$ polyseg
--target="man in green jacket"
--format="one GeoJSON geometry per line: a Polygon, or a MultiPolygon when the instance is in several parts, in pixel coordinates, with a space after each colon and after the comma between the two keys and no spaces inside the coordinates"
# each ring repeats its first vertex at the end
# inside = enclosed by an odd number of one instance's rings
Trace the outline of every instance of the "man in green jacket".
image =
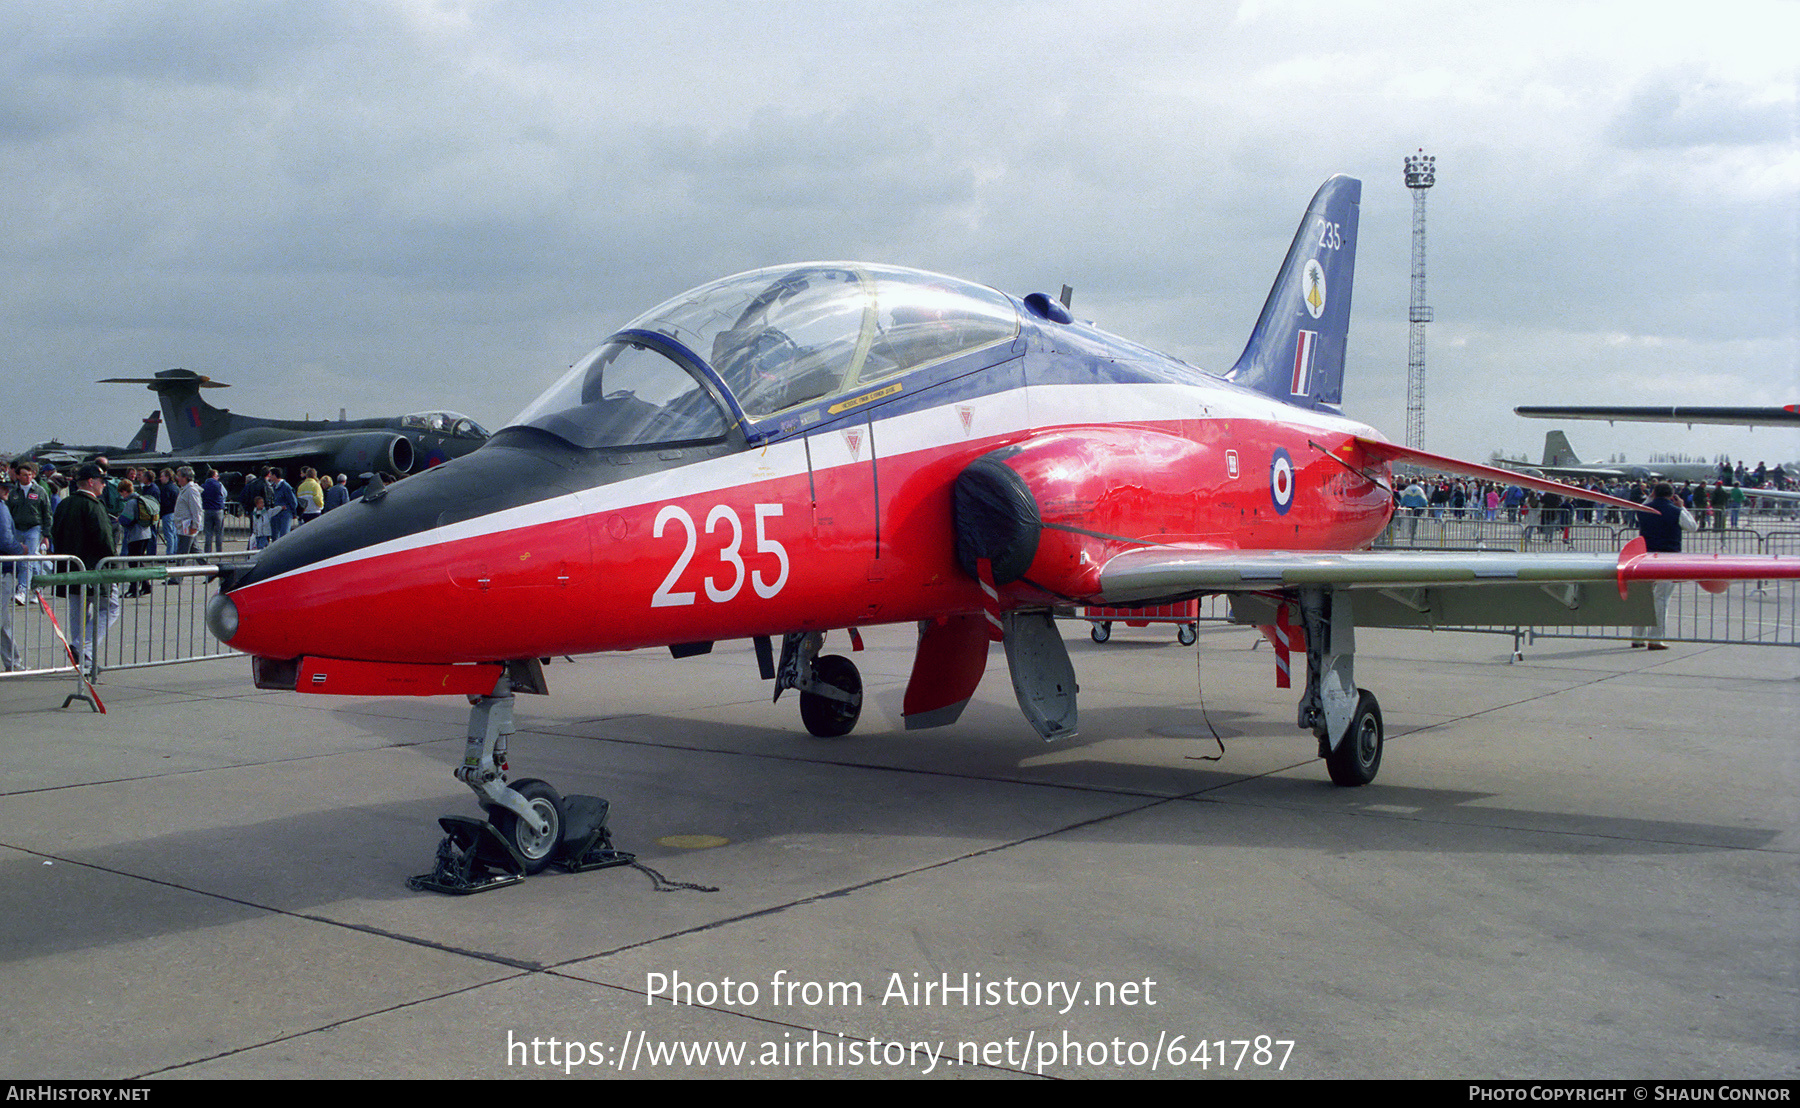
{"type": "MultiPolygon", "coordinates": [[[[106,486],[104,471],[95,463],[85,463],[78,469],[74,490],[57,508],[51,529],[55,553],[78,556],[86,569],[95,569],[102,559],[118,554],[112,517],[100,498],[106,486]]],[[[82,666],[91,669],[96,648],[121,611],[118,584],[107,586],[75,587],[69,594],[69,641],[80,647],[82,666]],[[91,601],[92,619],[86,619],[91,601]]]]}

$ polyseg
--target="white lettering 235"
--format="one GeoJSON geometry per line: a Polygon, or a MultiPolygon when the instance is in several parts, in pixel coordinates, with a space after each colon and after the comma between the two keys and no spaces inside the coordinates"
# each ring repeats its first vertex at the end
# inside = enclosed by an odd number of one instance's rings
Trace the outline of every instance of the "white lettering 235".
{"type": "MultiPolygon", "coordinates": [[[[729,541],[718,553],[719,560],[731,569],[728,583],[720,585],[711,574],[702,582],[709,601],[719,603],[730,601],[741,591],[747,577],[755,593],[763,599],[771,599],[783,588],[789,576],[790,564],[785,548],[766,534],[766,519],[782,515],[782,504],[755,504],[754,509],[755,553],[774,554],[780,569],[771,583],[760,569],[747,572],[740,551],[744,537],[742,523],[734,508],[720,503],[711,509],[706,518],[705,533],[715,535],[721,522],[729,524],[729,541]]],[[[651,607],[692,605],[697,601],[694,591],[674,591],[673,587],[696,554],[699,533],[692,516],[680,506],[670,504],[663,507],[655,517],[652,537],[661,538],[668,523],[675,520],[685,532],[684,547],[672,568],[652,597],[651,607]]]]}

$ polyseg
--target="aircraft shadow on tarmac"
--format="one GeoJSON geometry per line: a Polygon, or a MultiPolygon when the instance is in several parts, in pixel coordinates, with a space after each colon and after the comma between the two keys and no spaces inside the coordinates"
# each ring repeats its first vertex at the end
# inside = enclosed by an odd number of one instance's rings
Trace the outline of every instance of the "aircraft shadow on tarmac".
{"type": "MultiPolygon", "coordinates": [[[[759,840],[846,832],[878,837],[918,835],[986,843],[1005,835],[971,798],[988,787],[1006,790],[1009,809],[1025,799],[1044,816],[1044,827],[1014,838],[1156,844],[1143,833],[1171,821],[1133,819],[1148,806],[1189,805],[1194,836],[1161,840],[1200,848],[1313,849],[1339,856],[1369,851],[1625,858],[1761,849],[1776,836],[1770,831],[1721,825],[1570,815],[1468,805],[1486,794],[1387,786],[1354,807],[1320,811],[1319,798],[1344,796],[1312,778],[1262,778],[1251,783],[1252,796],[1234,794],[1230,774],[1196,767],[1176,774],[1197,791],[1229,786],[1197,798],[1110,794],[1124,803],[1095,817],[1093,789],[1019,780],[948,778],[865,763],[840,746],[829,763],[805,756],[808,740],[792,735],[797,759],[713,749],[664,748],[647,773],[642,741],[574,740],[598,756],[579,776],[563,755],[547,759],[574,785],[609,796],[619,845],[680,879],[735,883],[722,897],[686,893],[677,912],[690,925],[867,883],[867,873],[820,874],[815,889],[757,888],[742,875],[758,864],[709,855],[759,849],[759,840]],[[719,851],[687,852],[658,847],[652,835],[692,827],[718,828],[732,843],[719,851]],[[772,793],[817,797],[818,805],[746,803],[745,796],[772,793]],[[606,767],[614,762],[638,768],[612,777],[606,767]],[[720,790],[715,796],[694,786],[711,778],[720,790]],[[1342,834],[1344,818],[1358,819],[1357,834],[1342,834]],[[642,835],[648,821],[665,829],[642,835]]],[[[404,888],[405,876],[429,867],[439,813],[474,811],[448,787],[442,797],[330,809],[290,817],[146,838],[60,854],[57,860],[106,871],[71,887],[77,911],[42,912],[16,902],[5,908],[9,919],[32,922],[3,936],[1,961],[21,960],[253,918],[269,910],[307,915],[336,902],[432,899],[404,888]],[[138,897],[167,895],[168,888],[146,890],[143,880],[199,895],[173,896],[156,911],[132,911],[138,897]]],[[[532,879],[572,898],[655,896],[643,879],[626,871],[532,879]]],[[[41,857],[25,856],[0,865],[0,888],[42,903],[51,871],[41,857]]],[[[542,749],[550,737],[521,732],[519,746],[542,749]]],[[[446,749],[418,748],[435,769],[446,749]]]]}
{"type": "MultiPolygon", "coordinates": [[[[1289,850],[1335,857],[1380,852],[1461,856],[1628,859],[1767,849],[1780,831],[1732,824],[1643,819],[1498,804],[1496,791],[1410,787],[1390,780],[1371,790],[1336,790],[1313,767],[1312,743],[1258,693],[1240,706],[1229,703],[1235,673],[1207,673],[1206,708],[1170,705],[1161,691],[1139,690],[1142,705],[1100,701],[1083,711],[1081,734],[1047,745],[1021,725],[1004,680],[986,683],[957,727],[906,733],[898,724],[907,657],[871,642],[868,726],[845,739],[813,739],[799,730],[787,701],[771,708],[760,684],[715,688],[708,707],[692,707],[690,685],[654,688],[622,678],[634,695],[613,712],[603,687],[558,670],[558,696],[522,701],[512,751],[513,777],[549,777],[566,791],[608,798],[616,844],[677,879],[722,885],[722,892],[662,897],[655,910],[630,911],[638,926],[693,926],[835,892],[985,850],[991,859],[1024,841],[1289,850]],[[828,858],[811,871],[772,877],[767,860],[801,843],[893,839],[907,847],[876,863],[828,858]],[[715,833],[731,841],[719,850],[687,852],[656,844],[662,835],[715,833]],[[1213,729],[1226,740],[1225,762],[1197,760],[1217,752],[1213,729]]],[[[358,739],[304,770],[268,763],[228,766],[123,783],[16,795],[10,803],[43,806],[42,826],[67,818],[73,803],[96,829],[64,849],[45,836],[8,836],[21,853],[0,864],[0,910],[13,924],[0,933],[0,960],[10,961],[229,923],[273,911],[357,922],[359,901],[413,920],[449,920],[465,909],[405,888],[405,877],[428,869],[439,838],[438,815],[480,813],[449,775],[464,749],[459,701],[351,700],[326,710],[330,729],[358,739]],[[316,810],[268,819],[269,800],[302,791],[316,810]],[[209,828],[150,834],[132,824],[153,809],[157,828],[208,821],[209,828]]],[[[491,895],[574,905],[589,897],[641,900],[652,895],[642,875],[609,872],[540,878],[491,895]]],[[[1177,650],[1170,627],[1121,633],[1103,647],[1072,633],[1071,650],[1123,656],[1177,650]]],[[[1395,756],[1428,759],[1439,735],[1410,735],[1398,727],[1388,736],[1395,756]]],[[[744,658],[724,655],[711,664],[752,673],[744,658]]]]}
{"type": "MultiPolygon", "coordinates": [[[[1134,777],[1161,782],[1155,792],[1083,783],[1096,763],[1086,758],[1060,762],[1051,777],[1028,768],[1020,752],[1046,749],[976,733],[958,742],[958,768],[939,772],[878,759],[881,747],[916,742],[915,736],[877,733],[826,743],[782,729],[739,725],[712,728],[702,744],[657,738],[658,732],[693,732],[694,720],[634,714],[597,722],[622,737],[533,730],[527,713],[512,750],[580,791],[608,797],[618,844],[678,878],[737,885],[717,898],[696,894],[683,898],[678,915],[700,922],[867,883],[868,872],[818,873],[811,889],[746,880],[759,866],[726,852],[768,849],[768,841],[814,835],[919,836],[992,845],[1043,839],[1319,851],[1340,855],[1370,851],[1626,858],[1761,849],[1777,835],[1758,828],[1474,806],[1493,794],[1397,786],[1349,795],[1309,776],[1248,777],[1202,763],[1134,767],[1134,777]],[[719,851],[687,852],[656,846],[659,835],[698,828],[715,830],[732,841],[719,851]],[[1136,813],[1168,805],[1186,805],[1192,818],[1136,820],[1136,813]],[[1151,827],[1191,827],[1193,836],[1146,838],[1151,827]],[[1021,811],[1033,812],[1036,825],[1021,827],[1021,811]],[[1359,821],[1355,834],[1342,833],[1346,818],[1359,821]]],[[[405,876],[429,868],[440,813],[476,814],[445,774],[443,796],[331,808],[295,816],[161,835],[50,854],[55,860],[104,871],[68,886],[80,910],[45,913],[13,900],[70,902],[45,886],[70,879],[69,867],[55,873],[39,855],[0,864],[0,904],[9,919],[33,921],[0,937],[0,959],[11,961],[230,922],[269,910],[305,914],[341,902],[432,898],[405,889],[405,876]],[[156,911],[130,911],[133,898],[150,894],[142,880],[187,891],[156,911]],[[83,903],[100,886],[102,903],[83,903]]],[[[362,713],[353,713],[358,728],[407,727],[406,750],[369,752],[430,762],[408,793],[460,755],[460,740],[417,745],[417,721],[362,713]]],[[[638,875],[610,872],[533,880],[574,898],[654,896],[638,875]]],[[[1092,735],[1075,743],[1107,742],[1107,717],[1135,711],[1096,711],[1092,735]]],[[[242,788],[220,803],[255,804],[242,788]]],[[[231,767],[238,775],[267,767],[231,767]]]]}
{"type": "MultiPolygon", "coordinates": [[[[1260,708],[1172,707],[1162,704],[1085,709],[1081,734],[1047,744],[1021,727],[1010,704],[976,698],[958,728],[910,732],[870,727],[844,738],[818,739],[801,732],[777,710],[770,725],[631,711],[573,720],[534,720],[529,709],[521,711],[512,750],[514,776],[567,775],[572,791],[606,796],[613,806],[615,832],[633,811],[657,812],[657,805],[624,789],[665,787],[642,768],[644,750],[732,760],[732,765],[811,766],[929,782],[934,779],[1112,796],[1151,804],[1172,801],[1300,808],[1322,819],[1361,814],[1459,826],[1473,825],[1609,839],[1624,854],[1705,849],[1763,849],[1779,836],[1778,830],[1711,823],[1659,820],[1495,806],[1491,791],[1411,787],[1391,782],[1365,793],[1346,793],[1313,774],[1312,742],[1260,708]],[[1215,731],[1227,748],[1223,762],[1208,759],[1219,752],[1215,731]]],[[[915,809],[867,809],[859,799],[846,807],[820,793],[824,819],[805,819],[806,808],[783,804],[755,820],[754,835],[858,832],[879,835],[981,835],[989,832],[982,820],[947,796],[941,804],[915,809]]],[[[461,761],[461,740],[416,745],[416,753],[448,769],[461,761]]],[[[899,721],[902,688],[868,689],[869,702],[890,720],[899,721]]],[[[743,804],[745,773],[725,771],[717,802],[734,810],[743,804]]],[[[1519,853],[1532,847],[1466,843],[1420,848],[1469,853],[1519,853]]],[[[1283,840],[1258,830],[1237,845],[1302,846],[1306,837],[1283,840]]],[[[385,720],[346,707],[346,726],[380,730],[385,720]]],[[[415,745],[418,725],[394,717],[392,733],[397,744],[415,745]]],[[[477,814],[453,788],[444,790],[443,813],[477,814]]],[[[620,841],[620,847],[654,857],[657,847],[620,841]]],[[[1397,729],[1389,737],[1404,753],[1409,733],[1397,729]]],[[[1333,843],[1336,851],[1356,851],[1364,843],[1333,843]]],[[[704,794],[685,786],[678,794],[693,801],[704,794]]],[[[729,703],[720,709],[741,714],[743,705],[729,703]]],[[[1550,844],[1545,853],[1564,853],[1565,846],[1550,844]]]]}

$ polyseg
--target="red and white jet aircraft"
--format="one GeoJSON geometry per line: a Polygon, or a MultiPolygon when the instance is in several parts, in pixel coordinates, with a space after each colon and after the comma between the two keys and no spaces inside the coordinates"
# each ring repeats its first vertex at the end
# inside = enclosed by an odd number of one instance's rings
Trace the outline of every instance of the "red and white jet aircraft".
{"type": "Polygon", "coordinates": [[[1308,656],[1299,714],[1339,785],[1372,781],[1384,746],[1379,705],[1352,680],[1353,628],[1465,621],[1652,623],[1641,580],[1797,576],[1800,561],[1667,555],[1416,554],[1368,550],[1395,510],[1389,465],[1401,461],[1635,507],[1558,484],[1398,447],[1339,411],[1361,182],[1336,176],[1313,199],[1241,359],[1220,377],[1082,323],[1044,293],[1018,298],[954,278],[885,266],[834,262],[781,266],[729,277],[673,298],[621,329],[474,453],[366,496],[279,540],[211,602],[207,620],[217,637],[252,656],[260,686],[350,694],[467,694],[474,700],[463,779],[531,870],[558,851],[565,812],[543,781],[506,783],[505,753],[513,691],[542,691],[541,657],[667,645],[679,658],[728,639],[755,639],[764,677],[799,691],[801,716],[814,735],[847,734],[861,711],[861,681],[848,659],[819,652],[826,631],[905,621],[919,624],[917,653],[903,708],[909,729],[953,723],[983,677],[991,637],[1003,641],[1021,709],[1047,739],[1075,731],[1075,676],[1052,613],[1070,605],[1141,605],[1228,592],[1243,622],[1294,628],[1308,656]]]}

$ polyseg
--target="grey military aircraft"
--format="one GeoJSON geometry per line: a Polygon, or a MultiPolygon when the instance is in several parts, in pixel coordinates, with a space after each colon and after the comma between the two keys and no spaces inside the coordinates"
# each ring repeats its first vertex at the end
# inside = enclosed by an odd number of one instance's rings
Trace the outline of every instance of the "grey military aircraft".
{"type": "Polygon", "coordinates": [[[65,444],[55,439],[35,444],[20,452],[19,456],[41,464],[49,463],[59,468],[73,466],[98,456],[107,456],[141,454],[155,451],[163,418],[160,411],[151,413],[144,421],[137,435],[125,446],[93,444],[65,444]]]}
{"type": "MultiPolygon", "coordinates": [[[[1546,433],[1542,462],[1535,464],[1516,462],[1503,463],[1507,468],[1566,479],[1613,481],[1620,480],[1648,483],[1658,480],[1712,484],[1721,479],[1718,464],[1706,462],[1612,463],[1594,464],[1581,462],[1563,431],[1554,430],[1546,433]]],[[[1777,500],[1800,500],[1800,493],[1770,489],[1746,489],[1746,494],[1777,500]]]]}
{"type": "Polygon", "coordinates": [[[490,434],[470,417],[448,411],[420,412],[401,416],[339,421],[285,420],[246,416],[212,406],[201,397],[201,389],[229,387],[188,369],[161,370],[150,378],[107,378],[100,383],[144,384],[159,397],[173,450],[165,454],[126,451],[107,456],[114,465],[208,464],[221,469],[242,469],[263,464],[284,467],[311,466],[325,472],[407,474],[472,452],[486,441],[490,434]]]}

